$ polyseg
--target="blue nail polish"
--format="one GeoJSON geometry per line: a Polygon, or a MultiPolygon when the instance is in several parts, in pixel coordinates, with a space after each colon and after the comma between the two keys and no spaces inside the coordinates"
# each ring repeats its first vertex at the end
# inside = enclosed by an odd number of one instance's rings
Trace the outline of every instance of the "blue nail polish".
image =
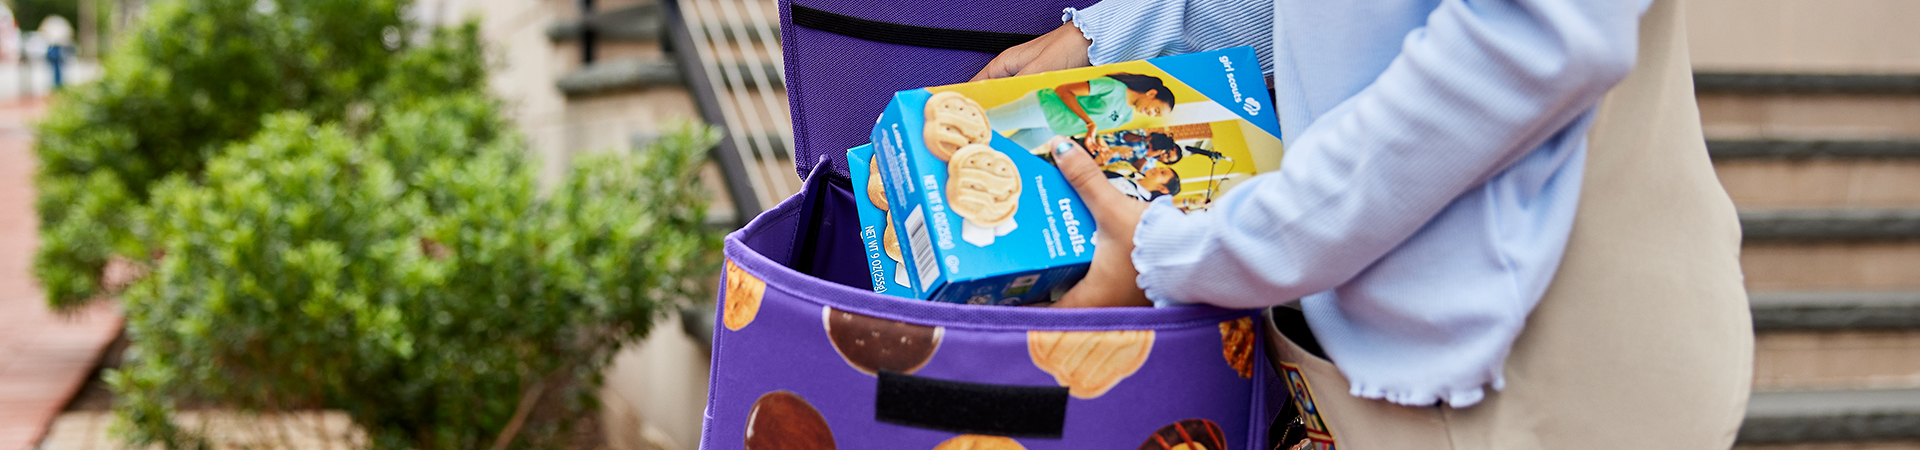
{"type": "Polygon", "coordinates": [[[1060,142],[1055,145],[1055,151],[1057,155],[1063,155],[1073,149],[1073,145],[1069,142],[1060,142]]]}

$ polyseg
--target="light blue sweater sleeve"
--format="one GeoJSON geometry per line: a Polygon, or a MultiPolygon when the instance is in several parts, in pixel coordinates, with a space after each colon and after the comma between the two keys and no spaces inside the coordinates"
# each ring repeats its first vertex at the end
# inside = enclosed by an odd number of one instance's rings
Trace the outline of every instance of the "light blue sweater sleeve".
{"type": "Polygon", "coordinates": [[[1198,49],[1196,35],[1216,35],[1251,45],[1265,36],[1273,51],[1261,57],[1271,69],[1287,149],[1279,171],[1256,176],[1220,198],[1209,211],[1184,214],[1163,200],[1150,206],[1136,232],[1133,259],[1149,298],[1251,308],[1301,299],[1314,333],[1351,383],[1353,395],[1411,405],[1471,405],[1483,399],[1482,386],[1502,386],[1501,371],[1510,346],[1553,277],[1572,226],[1584,165],[1585,133],[1599,99],[1632,68],[1639,20],[1647,1],[1531,0],[1384,0],[1343,2],[1268,0],[1264,2],[1111,0],[1071,14],[1093,44],[1089,56],[1096,64],[1198,49]],[[1260,8],[1272,11],[1271,22],[1260,22],[1260,8]]]}
{"type": "Polygon", "coordinates": [[[1089,46],[1089,60],[1095,65],[1243,46],[1253,46],[1265,73],[1272,73],[1272,0],[1106,0],[1084,10],[1067,9],[1063,20],[1072,19],[1086,37],[1101,36],[1089,46]]]}

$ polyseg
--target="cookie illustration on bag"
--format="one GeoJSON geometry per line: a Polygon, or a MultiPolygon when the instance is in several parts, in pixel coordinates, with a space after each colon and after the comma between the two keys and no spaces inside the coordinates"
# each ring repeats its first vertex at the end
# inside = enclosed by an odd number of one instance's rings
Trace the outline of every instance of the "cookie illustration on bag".
{"type": "Polygon", "coordinates": [[[1015,228],[1014,216],[1018,209],[1022,185],[1019,170],[1010,157],[986,145],[971,145],[962,148],[953,155],[948,167],[947,197],[950,208],[963,219],[962,240],[983,247],[993,244],[995,237],[1006,235],[1015,228]]]}
{"type": "Polygon", "coordinates": [[[953,437],[936,446],[933,450],[1026,450],[1024,446],[1013,439],[1000,436],[979,435],[970,434],[953,437]]]}
{"type": "Polygon", "coordinates": [[[1256,333],[1251,317],[1244,317],[1239,319],[1221,322],[1219,328],[1222,336],[1223,352],[1225,360],[1242,378],[1252,378],[1255,360],[1254,351],[1256,340],[1256,333]]]}
{"type": "Polygon", "coordinates": [[[1097,398],[1140,369],[1149,356],[1155,337],[1154,330],[1117,330],[1113,331],[1028,331],[1028,344],[1030,356],[1036,366],[1054,377],[1061,386],[1068,387],[1071,396],[1083,399],[1097,398]]]}
{"type": "Polygon", "coordinates": [[[910,375],[924,366],[939,348],[945,329],[884,319],[822,307],[823,327],[834,348],[851,367],[865,374],[876,375],[880,370],[910,375]]]}
{"type": "Polygon", "coordinates": [[[993,135],[983,107],[971,98],[955,92],[942,92],[931,96],[926,104],[924,135],[928,152],[943,161],[947,161],[963,146],[978,144],[986,144],[993,135]]]}
{"type": "Polygon", "coordinates": [[[725,307],[723,315],[723,324],[728,330],[737,331],[745,327],[754,320],[760,307],[766,286],[765,282],[748,273],[729,260],[726,264],[725,272],[726,284],[725,307]]]}
{"type": "Polygon", "coordinates": [[[745,450],[834,450],[836,446],[831,430],[821,413],[802,397],[790,391],[779,390],[765,393],[755,401],[748,415],[744,446],[745,450]]]}
{"type": "Polygon", "coordinates": [[[1140,446],[1138,450],[1227,450],[1227,440],[1221,427],[1212,421],[1204,419],[1186,419],[1163,427],[1157,430],[1140,446]]]}

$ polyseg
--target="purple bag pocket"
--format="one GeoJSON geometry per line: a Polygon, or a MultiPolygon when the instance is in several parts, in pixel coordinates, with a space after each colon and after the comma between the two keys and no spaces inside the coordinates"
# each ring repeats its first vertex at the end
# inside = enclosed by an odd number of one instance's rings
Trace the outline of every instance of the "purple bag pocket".
{"type": "Polygon", "coordinates": [[[803,190],[725,239],[726,266],[713,340],[711,381],[701,449],[917,449],[954,448],[1098,449],[1145,448],[1261,449],[1267,447],[1267,428],[1286,395],[1268,365],[1256,322],[1259,313],[1198,306],[1066,310],[1030,307],[975,306],[904,300],[869,291],[852,192],[822,164],[813,169],[803,190]]]}
{"type": "Polygon", "coordinates": [[[979,0],[957,1],[839,0],[780,0],[783,63],[794,133],[796,172],[805,177],[817,160],[831,166],[830,171],[844,177],[849,173],[843,155],[846,149],[866,143],[875,119],[897,91],[966,82],[1001,50],[1060,27],[1062,10],[1067,7],[1085,8],[1097,0],[979,0]]]}

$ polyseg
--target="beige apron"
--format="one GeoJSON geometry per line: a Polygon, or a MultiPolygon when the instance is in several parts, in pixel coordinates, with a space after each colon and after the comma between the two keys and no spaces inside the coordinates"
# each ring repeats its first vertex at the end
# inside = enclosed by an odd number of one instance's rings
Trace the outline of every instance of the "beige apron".
{"type": "Polygon", "coordinates": [[[1516,342],[1505,369],[1507,386],[1472,408],[1406,407],[1349,396],[1347,383],[1332,363],[1303,351],[1267,324],[1268,350],[1283,376],[1291,369],[1302,377],[1327,433],[1310,433],[1342,450],[1431,449],[1724,449],[1731,446],[1745,409],[1751,383],[1753,335],[1738,259],[1741,237],[1735,209],[1715,175],[1705,148],[1693,90],[1680,1],[1656,0],[1642,20],[1636,69],[1604,99],[1591,133],[1582,197],[1568,248],[1556,278],[1516,342]]]}

